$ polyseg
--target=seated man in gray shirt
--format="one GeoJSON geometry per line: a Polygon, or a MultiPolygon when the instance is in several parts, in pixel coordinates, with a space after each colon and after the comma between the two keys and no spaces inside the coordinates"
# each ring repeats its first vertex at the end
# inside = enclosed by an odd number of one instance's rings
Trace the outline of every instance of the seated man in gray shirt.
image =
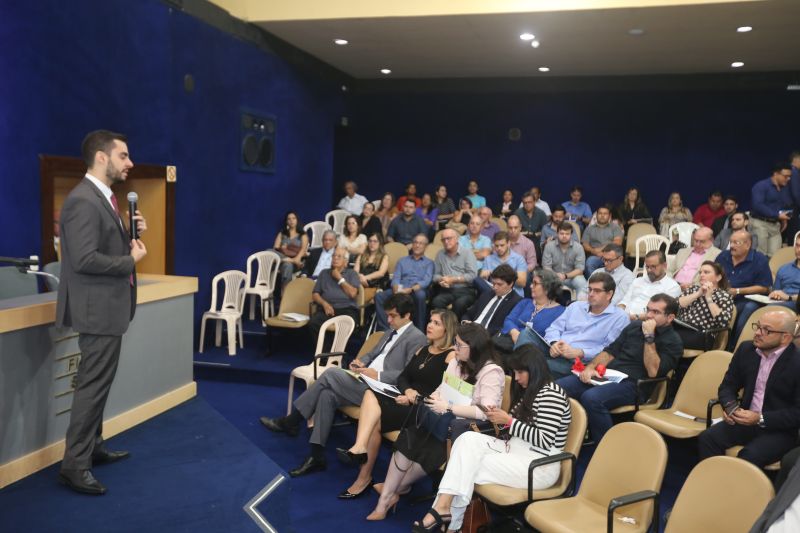
{"type": "Polygon", "coordinates": [[[444,249],[437,254],[434,264],[433,284],[437,287],[431,302],[431,307],[444,309],[451,304],[453,312],[459,317],[463,315],[475,299],[475,291],[472,287],[472,283],[477,273],[477,265],[474,253],[470,250],[464,249],[459,246],[457,232],[450,228],[443,230],[441,239],[444,249]]]}
{"type": "Polygon", "coordinates": [[[312,344],[315,348],[321,325],[331,317],[343,315],[351,316],[354,320],[358,321],[358,306],[356,300],[360,281],[358,275],[354,270],[347,268],[349,254],[346,248],[340,247],[335,249],[331,261],[331,268],[322,271],[316,281],[312,295],[312,300],[317,305],[317,309],[311,317],[309,323],[312,344]]]}
{"type": "Polygon", "coordinates": [[[586,261],[585,268],[587,276],[603,266],[602,257],[602,253],[603,247],[607,244],[616,244],[621,245],[623,238],[623,231],[615,222],[611,221],[611,212],[608,206],[602,206],[597,209],[596,216],[596,222],[586,228],[582,236],[582,242],[586,256],[586,261]]]}
{"type": "Polygon", "coordinates": [[[585,257],[583,249],[580,244],[572,239],[573,226],[568,222],[563,222],[558,229],[557,240],[546,243],[543,254],[542,267],[554,271],[566,286],[572,288],[576,293],[576,300],[585,301],[587,297],[587,282],[583,274],[585,257]]]}
{"type": "Polygon", "coordinates": [[[613,243],[605,245],[602,255],[604,268],[602,271],[610,275],[614,280],[616,284],[616,289],[610,305],[615,305],[619,304],[627,293],[634,279],[633,272],[624,265],[624,252],[622,246],[613,243]]]}

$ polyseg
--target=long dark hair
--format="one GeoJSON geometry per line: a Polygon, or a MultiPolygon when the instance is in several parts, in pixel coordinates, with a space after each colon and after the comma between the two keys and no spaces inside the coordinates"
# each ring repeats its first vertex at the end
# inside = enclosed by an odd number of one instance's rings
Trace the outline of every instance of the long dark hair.
{"type": "Polygon", "coordinates": [[[553,381],[552,376],[546,362],[546,357],[540,350],[530,344],[526,344],[515,349],[511,356],[506,359],[506,366],[512,370],[528,372],[528,386],[524,389],[514,380],[512,387],[512,400],[511,405],[515,406],[513,410],[516,417],[523,421],[529,421],[536,415],[532,410],[533,402],[543,387],[553,381]]]}
{"type": "Polygon", "coordinates": [[[479,325],[474,323],[465,323],[458,326],[457,335],[470,347],[470,355],[468,361],[459,361],[459,365],[462,375],[467,376],[463,379],[468,383],[473,384],[477,382],[477,375],[486,364],[493,363],[497,364],[497,356],[491,339],[486,329],[479,325]]]}
{"type": "Polygon", "coordinates": [[[720,280],[718,283],[718,288],[727,291],[729,287],[729,283],[727,279],[726,273],[720,264],[714,261],[704,261],[701,265],[701,267],[706,265],[710,266],[714,270],[715,274],[721,276],[720,280]]]}
{"type": "Polygon", "coordinates": [[[287,237],[291,236],[289,232],[287,221],[289,215],[295,215],[297,222],[296,230],[299,235],[303,233],[303,227],[299,215],[294,211],[288,211],[284,216],[283,220],[283,224],[280,233],[287,237]]]}

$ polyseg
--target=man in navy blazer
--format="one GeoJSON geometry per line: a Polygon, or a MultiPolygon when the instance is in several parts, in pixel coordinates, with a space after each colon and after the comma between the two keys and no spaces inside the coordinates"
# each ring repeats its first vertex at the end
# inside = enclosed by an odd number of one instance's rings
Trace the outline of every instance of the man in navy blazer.
{"type": "MultiPolygon", "coordinates": [[[[513,289],[517,278],[517,274],[512,267],[507,264],[502,264],[493,270],[488,280],[491,282],[492,290],[483,292],[475,303],[467,309],[462,319],[481,324],[488,332],[490,336],[496,335],[502,328],[505,318],[522,298],[513,289]]],[[[480,283],[487,283],[481,279],[480,283]]]]}
{"type": "Polygon", "coordinates": [[[712,426],[700,435],[698,441],[700,459],[724,454],[727,448],[737,445],[744,445],[738,456],[760,467],[776,461],[796,445],[800,423],[800,355],[792,342],[795,330],[795,318],[782,312],[773,311],[764,314],[757,323],[753,342],[742,343],[735,353],[719,388],[718,397],[723,408],[732,414],[723,414],[723,421],[712,426]],[[742,400],[737,399],[738,391],[744,389],[742,400]]]}

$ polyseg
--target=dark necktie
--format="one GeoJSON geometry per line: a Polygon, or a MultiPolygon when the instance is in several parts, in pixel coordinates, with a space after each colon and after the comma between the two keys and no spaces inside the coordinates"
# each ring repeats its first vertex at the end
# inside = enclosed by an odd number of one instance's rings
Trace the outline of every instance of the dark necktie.
{"type": "Polygon", "coordinates": [[[390,334],[381,347],[381,349],[377,352],[379,356],[384,351],[386,347],[392,340],[397,333],[397,330],[392,329],[390,334]]]}
{"type": "MultiPolygon", "coordinates": [[[[121,225],[122,221],[119,209],[117,200],[114,194],[109,197],[115,212],[121,225]]],[[[132,272],[129,277],[130,286],[134,286],[134,280],[132,272]]]]}
{"type": "Polygon", "coordinates": [[[489,310],[485,315],[483,319],[480,323],[483,327],[487,329],[490,321],[497,308],[503,299],[502,297],[496,297],[494,303],[489,310]]]}

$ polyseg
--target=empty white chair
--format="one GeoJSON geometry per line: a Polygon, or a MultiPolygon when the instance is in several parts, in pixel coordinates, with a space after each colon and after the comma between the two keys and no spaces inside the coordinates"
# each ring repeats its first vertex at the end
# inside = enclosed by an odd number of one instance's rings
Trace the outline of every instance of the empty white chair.
{"type": "Polygon", "coordinates": [[[692,241],[692,234],[695,229],[699,227],[697,224],[690,222],[680,222],[670,226],[668,232],[668,237],[671,241],[674,232],[677,232],[679,241],[688,247],[691,248],[693,244],[692,241]]]}
{"type": "Polygon", "coordinates": [[[245,289],[245,299],[250,294],[250,320],[255,319],[255,301],[260,299],[262,311],[262,321],[274,314],[273,295],[281,259],[276,252],[268,250],[255,253],[249,256],[247,260],[246,274],[248,285],[245,289]],[[257,269],[254,276],[253,267],[257,261],[257,269]]]}
{"type": "Polygon", "coordinates": [[[339,236],[343,233],[344,229],[345,220],[351,213],[346,210],[341,209],[338,209],[327,212],[324,219],[339,236]]]}
{"type": "Polygon", "coordinates": [[[215,346],[221,346],[221,333],[222,321],[226,321],[228,337],[228,352],[231,357],[236,354],[236,333],[238,327],[240,347],[243,347],[243,335],[241,319],[244,299],[244,290],[247,278],[245,273],[237,270],[229,270],[216,275],[212,281],[212,295],[210,309],[203,314],[201,322],[199,353],[203,353],[205,326],[208,319],[216,320],[215,346]],[[218,296],[217,298],[218,286],[221,282],[224,286],[224,295],[221,305],[217,306],[218,296]]]}
{"type": "Polygon", "coordinates": [[[345,347],[355,327],[355,321],[349,316],[343,315],[330,318],[322,324],[319,332],[314,359],[310,364],[297,367],[291,371],[288,393],[287,415],[291,413],[291,408],[293,397],[293,391],[295,379],[302,379],[306,384],[307,389],[313,384],[326,369],[333,367],[341,367],[345,347]],[[323,352],[325,335],[331,327],[334,332],[334,338],[329,352],[323,352]],[[321,363],[322,359],[326,359],[325,364],[321,363]],[[336,355],[324,355],[326,354],[338,354],[336,355]]]}
{"type": "Polygon", "coordinates": [[[664,246],[664,254],[669,246],[669,241],[666,237],[656,234],[647,234],[636,239],[635,248],[635,266],[633,270],[634,277],[636,277],[644,273],[644,259],[647,253],[654,250],[657,250],[664,246]]]}
{"type": "Polygon", "coordinates": [[[324,221],[315,221],[307,224],[303,228],[305,232],[310,232],[310,239],[309,249],[322,247],[322,238],[325,231],[332,229],[328,223],[324,221]]]}

